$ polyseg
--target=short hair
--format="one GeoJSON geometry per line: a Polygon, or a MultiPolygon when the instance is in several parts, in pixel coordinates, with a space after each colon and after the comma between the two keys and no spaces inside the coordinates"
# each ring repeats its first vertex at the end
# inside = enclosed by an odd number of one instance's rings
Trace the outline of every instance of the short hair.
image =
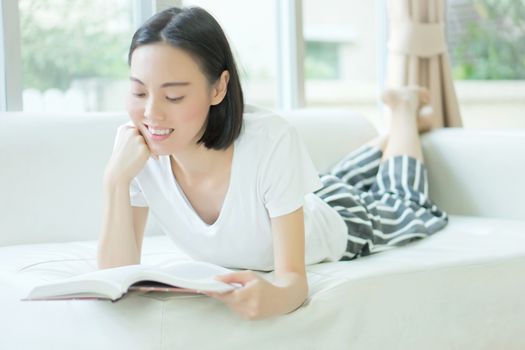
{"type": "Polygon", "coordinates": [[[128,65],[131,65],[131,59],[133,51],[140,46],[158,42],[165,42],[173,47],[182,49],[195,59],[201,70],[211,84],[217,81],[224,70],[229,71],[229,78],[226,95],[219,104],[210,106],[206,122],[206,128],[202,136],[196,143],[203,143],[208,148],[219,150],[229,147],[239,135],[242,127],[244,107],[244,99],[236,64],[228,41],[222,29],[214,17],[200,7],[193,6],[183,8],[173,7],[160,12],[150,18],[134,33],[128,55],[128,65]]]}

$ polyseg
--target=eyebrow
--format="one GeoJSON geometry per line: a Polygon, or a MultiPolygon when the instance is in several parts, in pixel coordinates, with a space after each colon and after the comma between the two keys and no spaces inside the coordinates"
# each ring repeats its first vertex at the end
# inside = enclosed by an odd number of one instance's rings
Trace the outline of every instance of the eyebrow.
{"type": "MultiPolygon", "coordinates": [[[[173,86],[185,86],[190,85],[190,82],[166,82],[161,85],[161,88],[173,86]]],[[[143,82],[138,79],[134,77],[129,77],[129,79],[138,83],[142,85],[146,85],[143,82]]]]}

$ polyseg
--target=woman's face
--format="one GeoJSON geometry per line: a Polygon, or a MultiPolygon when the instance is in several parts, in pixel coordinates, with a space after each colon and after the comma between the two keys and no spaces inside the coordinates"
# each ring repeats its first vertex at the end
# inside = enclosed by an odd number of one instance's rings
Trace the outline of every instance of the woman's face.
{"type": "Polygon", "coordinates": [[[140,46],[135,49],[131,57],[130,72],[130,88],[127,100],[127,110],[132,121],[144,137],[152,153],[160,155],[173,154],[185,149],[199,147],[196,143],[204,133],[206,119],[211,105],[220,103],[225,94],[228,76],[226,70],[216,83],[211,85],[193,58],[182,49],[175,48],[165,43],[156,43],[140,46]],[[167,137],[151,135],[150,128],[163,130],[167,129],[174,130],[167,137]]]}

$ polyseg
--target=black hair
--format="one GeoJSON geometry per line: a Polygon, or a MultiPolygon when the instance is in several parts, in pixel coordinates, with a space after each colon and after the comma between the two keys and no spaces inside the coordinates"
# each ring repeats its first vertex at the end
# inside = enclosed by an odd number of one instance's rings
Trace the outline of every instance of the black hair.
{"type": "Polygon", "coordinates": [[[244,99],[239,77],[231,49],[223,30],[213,16],[200,7],[193,6],[183,8],[173,7],[160,12],[151,17],[137,30],[133,36],[128,55],[128,65],[131,65],[131,59],[133,51],[140,46],[158,42],[165,42],[174,47],[182,49],[196,60],[201,70],[207,78],[210,84],[216,82],[224,70],[229,71],[229,78],[226,95],[219,104],[210,106],[208,114],[204,133],[197,143],[203,143],[208,148],[219,150],[228,148],[239,135],[243,124],[244,99]]]}

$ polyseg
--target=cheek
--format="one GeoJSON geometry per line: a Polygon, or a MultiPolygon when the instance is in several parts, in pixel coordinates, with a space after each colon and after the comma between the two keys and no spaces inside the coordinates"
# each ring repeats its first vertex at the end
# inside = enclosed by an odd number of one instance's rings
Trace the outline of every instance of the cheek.
{"type": "Polygon", "coordinates": [[[205,122],[209,111],[210,105],[208,100],[202,96],[201,97],[192,101],[186,107],[186,113],[184,113],[184,121],[190,123],[195,124],[199,124],[196,126],[201,126],[201,124],[205,122]]]}
{"type": "Polygon", "coordinates": [[[142,105],[135,102],[128,98],[126,102],[126,110],[131,119],[135,121],[141,120],[144,114],[144,108],[142,105]]]}
{"type": "Polygon", "coordinates": [[[194,124],[199,124],[196,126],[200,126],[200,124],[205,120],[207,115],[208,110],[206,107],[205,109],[203,105],[193,105],[186,115],[185,120],[185,122],[188,122],[194,124]]]}

